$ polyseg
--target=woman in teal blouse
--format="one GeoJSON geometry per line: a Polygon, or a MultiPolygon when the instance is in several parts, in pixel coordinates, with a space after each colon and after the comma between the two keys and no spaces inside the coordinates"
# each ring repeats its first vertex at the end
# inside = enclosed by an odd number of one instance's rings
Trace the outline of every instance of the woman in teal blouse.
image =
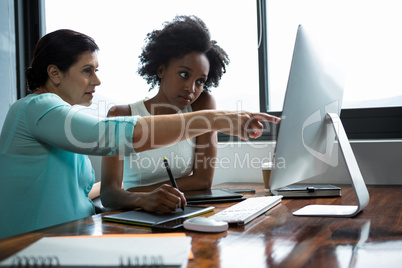
{"type": "MultiPolygon", "coordinates": [[[[90,106],[96,88],[101,83],[96,73],[98,66],[97,54],[98,47],[92,38],[72,30],[58,30],[44,36],[37,44],[31,64],[26,73],[29,88],[33,93],[13,104],[8,113],[0,137],[0,202],[2,206],[0,217],[0,238],[9,236],[89,216],[95,213],[93,204],[88,195],[95,181],[92,167],[87,155],[122,156],[168,145],[175,142],[217,130],[246,139],[261,135],[262,127],[260,121],[278,122],[278,118],[264,114],[255,114],[244,112],[205,111],[165,116],[145,117],[141,118],[134,116],[99,119],[82,113],[71,106],[76,104],[90,106]]],[[[136,207],[151,211],[170,212],[186,203],[184,196],[180,191],[166,184],[149,193],[131,193],[136,207]]]]}

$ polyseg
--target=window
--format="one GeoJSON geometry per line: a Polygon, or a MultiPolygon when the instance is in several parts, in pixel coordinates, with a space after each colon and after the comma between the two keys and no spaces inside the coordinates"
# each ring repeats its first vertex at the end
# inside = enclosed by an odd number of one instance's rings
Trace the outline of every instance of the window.
{"type": "Polygon", "coordinates": [[[100,47],[99,59],[100,63],[99,74],[102,84],[95,95],[94,104],[98,101],[107,100],[109,107],[98,107],[101,114],[107,111],[111,104],[133,102],[147,97],[151,97],[158,91],[157,87],[149,92],[149,87],[144,79],[137,74],[138,60],[146,34],[155,29],[160,29],[163,22],[172,20],[175,15],[196,15],[204,21],[210,30],[212,39],[217,40],[218,44],[227,52],[231,61],[227,68],[227,73],[223,75],[219,88],[211,88],[211,93],[216,99],[218,108],[234,110],[239,109],[258,111],[259,104],[257,30],[257,10],[255,1],[209,0],[202,1],[170,0],[155,0],[143,1],[121,0],[114,1],[104,0],[70,0],[68,1],[46,1],[46,32],[50,32],[58,29],[67,28],[82,32],[93,37],[100,47]]]}
{"type": "Polygon", "coordinates": [[[277,1],[267,0],[267,25],[270,110],[281,110],[288,76],[296,31],[299,24],[303,25],[313,38],[317,39],[315,43],[319,44],[322,52],[327,54],[340,67],[345,79],[345,87],[343,103],[343,108],[356,108],[402,106],[402,82],[400,78],[402,74],[402,39],[399,34],[402,21],[400,14],[400,1],[396,0],[371,1],[363,0],[345,0],[331,1],[309,0],[287,0],[277,1]]]}
{"type": "MultiPolygon", "coordinates": [[[[169,20],[176,14],[183,14],[190,12],[201,17],[210,28],[212,35],[229,54],[231,62],[219,88],[211,90],[216,98],[220,109],[238,109],[255,110],[260,101],[260,111],[272,111],[281,109],[286,85],[297,24],[306,22],[316,28],[329,18],[341,24],[348,18],[356,31],[349,34],[341,46],[349,49],[349,55],[361,61],[351,63],[354,69],[349,69],[350,76],[361,71],[357,68],[362,65],[372,67],[367,72],[357,76],[358,80],[347,89],[341,118],[349,139],[361,139],[402,138],[402,103],[399,89],[401,85],[398,80],[401,70],[401,41],[398,37],[400,18],[395,15],[398,0],[358,0],[350,1],[288,0],[276,1],[268,0],[240,1],[221,0],[217,1],[207,0],[188,7],[190,1],[112,1],[74,0],[62,2],[58,1],[32,0],[18,2],[22,6],[16,6],[16,30],[17,78],[19,97],[24,96],[24,70],[28,67],[33,45],[44,32],[44,7],[46,2],[47,31],[58,28],[72,28],[92,35],[101,46],[101,76],[103,84],[95,96],[111,93],[113,97],[123,96],[120,92],[129,88],[129,96],[123,100],[124,103],[155,94],[148,91],[148,86],[136,73],[139,51],[134,49],[134,41],[125,37],[132,37],[131,31],[144,28],[140,43],[147,32],[159,27],[163,21],[169,20]],[[135,24],[123,25],[127,17],[140,17],[142,12],[147,15],[154,14],[155,19],[138,20],[135,24]],[[120,57],[131,64],[127,68],[113,62],[122,62],[120,57]],[[366,43],[359,48],[358,43],[360,35],[365,37],[366,43]],[[105,33],[109,42],[103,46],[100,35],[105,33]],[[110,81],[103,75],[109,74],[111,69],[115,72],[110,81]],[[107,5],[108,9],[106,13],[99,12],[99,7],[107,5]],[[292,20],[293,26],[286,25],[293,17],[300,17],[300,21],[292,20]],[[110,53],[112,60],[112,64],[102,57],[110,53]],[[364,89],[363,93],[352,92],[355,88],[364,89]],[[123,49],[127,43],[132,45],[132,50],[123,49]],[[381,73],[386,76],[372,83],[381,73]],[[307,16],[305,10],[312,10],[316,12],[307,16]],[[310,16],[319,23],[306,21],[310,16]],[[176,12],[167,13],[171,5],[176,12]],[[376,40],[377,44],[369,51],[367,46],[372,46],[376,40]],[[272,43],[281,40],[279,46],[272,43]],[[367,89],[371,84],[376,86],[372,89],[367,89]],[[261,44],[258,48],[258,61],[257,57],[257,44],[261,44]],[[268,68],[270,71],[268,89],[268,68]],[[118,14],[117,18],[113,18],[112,14],[118,14]],[[134,86],[134,80],[138,81],[138,85],[134,86]],[[382,100],[392,100],[388,104],[382,100]],[[215,7],[208,11],[210,5],[215,7]],[[275,58],[276,53],[282,57],[275,58]],[[268,94],[271,100],[268,104],[268,94]],[[266,34],[268,25],[268,39],[266,34]],[[54,22],[52,27],[50,21],[54,22]]],[[[346,35],[337,28],[328,26],[334,37],[346,35]]]]}

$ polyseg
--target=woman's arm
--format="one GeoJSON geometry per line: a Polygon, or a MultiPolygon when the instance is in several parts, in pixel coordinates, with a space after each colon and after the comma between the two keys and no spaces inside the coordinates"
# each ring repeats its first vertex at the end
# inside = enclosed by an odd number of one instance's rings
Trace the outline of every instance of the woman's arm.
{"type": "MultiPolygon", "coordinates": [[[[215,168],[215,161],[217,153],[217,131],[212,131],[196,137],[196,144],[194,161],[193,168],[193,173],[189,176],[180,178],[177,182],[179,189],[184,191],[191,190],[210,189],[212,185],[215,168]]],[[[192,105],[193,111],[197,111],[211,109],[216,110],[216,103],[212,95],[207,92],[203,92],[194,104],[192,105]]]]}
{"type": "Polygon", "coordinates": [[[158,148],[213,131],[218,131],[245,139],[261,136],[263,126],[259,121],[279,122],[279,118],[261,113],[236,112],[207,110],[202,110],[194,112],[181,114],[151,116],[138,118],[131,116],[116,119],[110,118],[103,120],[88,115],[72,108],[54,94],[42,94],[33,100],[26,110],[29,129],[35,138],[45,143],[67,151],[83,154],[111,156],[124,154],[128,155],[135,150],[137,152],[158,148]],[[53,131],[48,131],[50,125],[53,131]]]}
{"type": "Polygon", "coordinates": [[[138,119],[134,130],[133,143],[133,147],[136,152],[140,152],[165,146],[190,138],[199,136],[208,132],[219,131],[226,134],[237,136],[242,139],[255,138],[261,136],[263,130],[263,126],[260,121],[277,123],[281,120],[274,116],[262,113],[238,112],[207,110],[203,110],[194,112],[181,114],[142,117],[138,119]]]}
{"type": "MultiPolygon", "coordinates": [[[[210,131],[197,137],[194,166],[192,174],[178,179],[177,182],[179,189],[183,191],[201,189],[209,189],[212,184],[215,167],[215,160],[217,152],[217,135],[216,131],[210,131]]],[[[253,116],[259,118],[262,114],[238,113],[229,113],[210,110],[215,108],[215,102],[210,94],[204,92],[197,101],[192,106],[194,111],[203,112],[202,109],[209,109],[205,112],[216,112],[214,119],[210,124],[210,128],[213,129],[213,124],[222,121],[221,123],[228,123],[228,127],[223,130],[230,134],[238,134],[243,135],[243,138],[259,136],[261,131],[260,124],[253,116]],[[256,133],[252,134],[254,130],[256,133]]],[[[134,192],[147,191],[151,191],[163,184],[164,183],[158,183],[153,185],[133,187],[127,190],[134,192]]],[[[272,117],[264,114],[262,120],[275,121],[280,119],[272,117]]],[[[169,131],[164,130],[162,133],[167,135],[172,133],[169,129],[169,131]]],[[[155,127],[153,135],[158,136],[158,131],[155,127]]],[[[179,136],[184,134],[176,133],[175,135],[179,136]]],[[[165,183],[170,184],[167,180],[165,183]]],[[[183,123],[183,127],[187,124],[183,123]]]]}
{"type": "MultiPolygon", "coordinates": [[[[235,112],[231,112],[208,110],[201,110],[196,112],[181,114],[152,116],[139,118],[134,130],[133,143],[134,149],[138,152],[158,148],[190,138],[219,130],[224,133],[238,136],[243,139],[254,138],[261,135],[263,126],[259,121],[279,122],[278,118],[270,115],[259,113],[235,112]]],[[[116,208],[142,208],[153,211],[169,212],[181,206],[181,202],[186,202],[184,196],[181,192],[169,185],[163,184],[151,192],[142,193],[125,191],[121,189],[123,173],[123,158],[115,157],[104,157],[102,161],[102,175],[101,196],[102,202],[105,207],[116,208]]]]}
{"type": "MultiPolygon", "coordinates": [[[[146,193],[125,191],[122,187],[123,172],[124,166],[124,157],[114,156],[116,157],[103,157],[102,162],[102,173],[101,196],[102,204],[106,207],[114,209],[127,209],[142,208],[149,211],[166,212],[174,211],[177,207],[181,207],[181,202],[186,203],[184,196],[181,192],[169,185],[160,185],[159,187],[155,187],[150,191],[146,193]]],[[[131,115],[130,107],[125,105],[123,106],[117,106],[110,110],[108,114],[109,117],[118,116],[124,116],[131,115]]]]}
{"type": "Polygon", "coordinates": [[[132,192],[126,191],[121,187],[123,174],[123,160],[119,159],[119,157],[103,157],[102,162],[102,173],[101,198],[103,206],[114,209],[128,209],[143,208],[143,210],[167,213],[175,210],[181,206],[183,201],[186,206],[186,202],[183,193],[169,185],[165,184],[150,192],[132,192]]]}
{"type": "MultiPolygon", "coordinates": [[[[215,165],[214,163],[217,152],[217,134],[215,130],[214,132],[209,132],[199,136],[196,139],[196,144],[194,160],[192,173],[186,177],[177,178],[177,182],[178,188],[182,191],[193,190],[210,189],[212,185],[213,177],[215,169],[215,165]]],[[[197,100],[192,105],[193,112],[206,109],[216,109],[216,104],[212,95],[207,92],[203,92],[197,100]]],[[[151,185],[133,187],[126,190],[136,192],[145,192],[153,190],[165,183],[170,184],[168,180],[163,183],[158,183],[151,185]]]]}
{"type": "Polygon", "coordinates": [[[101,182],[95,182],[91,190],[88,195],[88,198],[92,199],[91,200],[95,198],[100,196],[100,192],[101,182]]]}
{"type": "Polygon", "coordinates": [[[135,152],[132,146],[132,137],[138,117],[124,117],[117,119],[111,118],[101,119],[83,112],[79,106],[73,107],[62,100],[57,94],[47,93],[30,98],[30,101],[25,110],[27,124],[30,132],[34,138],[43,143],[60,149],[79,154],[108,156],[129,154],[135,152]]]}

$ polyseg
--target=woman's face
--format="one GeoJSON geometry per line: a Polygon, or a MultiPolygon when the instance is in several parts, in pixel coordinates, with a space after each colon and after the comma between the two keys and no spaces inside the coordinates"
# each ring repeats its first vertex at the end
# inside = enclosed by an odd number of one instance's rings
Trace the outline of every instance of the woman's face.
{"type": "Polygon", "coordinates": [[[199,97],[203,90],[204,84],[207,80],[210,67],[209,61],[204,54],[197,52],[191,52],[179,58],[171,58],[167,66],[165,65],[161,66],[158,71],[158,75],[161,79],[160,89],[159,90],[158,95],[164,99],[163,101],[175,106],[180,110],[187,108],[190,105],[199,97]]]}
{"type": "Polygon", "coordinates": [[[96,74],[98,63],[97,52],[88,51],[81,54],[77,62],[69,68],[66,72],[62,73],[62,77],[58,92],[61,98],[67,102],[72,105],[78,104],[82,105],[87,106],[91,105],[94,91],[95,93],[95,87],[101,84],[99,79],[96,74]]]}

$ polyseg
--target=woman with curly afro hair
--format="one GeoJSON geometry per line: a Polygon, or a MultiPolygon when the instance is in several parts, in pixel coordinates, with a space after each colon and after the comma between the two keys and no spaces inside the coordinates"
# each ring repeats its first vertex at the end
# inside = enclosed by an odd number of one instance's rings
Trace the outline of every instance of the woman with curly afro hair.
{"type": "MultiPolygon", "coordinates": [[[[196,16],[176,16],[172,21],[164,23],[162,29],[153,31],[147,35],[145,45],[142,50],[138,72],[147,82],[150,86],[150,90],[157,87],[158,91],[154,97],[131,104],[112,107],[109,111],[108,116],[116,116],[139,115],[143,116],[176,114],[208,109],[216,109],[215,100],[209,92],[210,87],[217,87],[229,61],[228,54],[211,38],[210,33],[204,22],[196,16]]],[[[199,137],[179,142],[171,146],[132,155],[123,159],[116,157],[103,158],[102,183],[106,182],[109,185],[102,185],[102,188],[112,189],[121,187],[122,181],[126,190],[136,192],[142,191],[147,192],[154,190],[163,184],[169,184],[169,178],[163,163],[163,156],[168,159],[173,174],[177,181],[178,188],[183,191],[210,188],[213,180],[217,150],[217,132],[210,132],[199,137]]]]}

